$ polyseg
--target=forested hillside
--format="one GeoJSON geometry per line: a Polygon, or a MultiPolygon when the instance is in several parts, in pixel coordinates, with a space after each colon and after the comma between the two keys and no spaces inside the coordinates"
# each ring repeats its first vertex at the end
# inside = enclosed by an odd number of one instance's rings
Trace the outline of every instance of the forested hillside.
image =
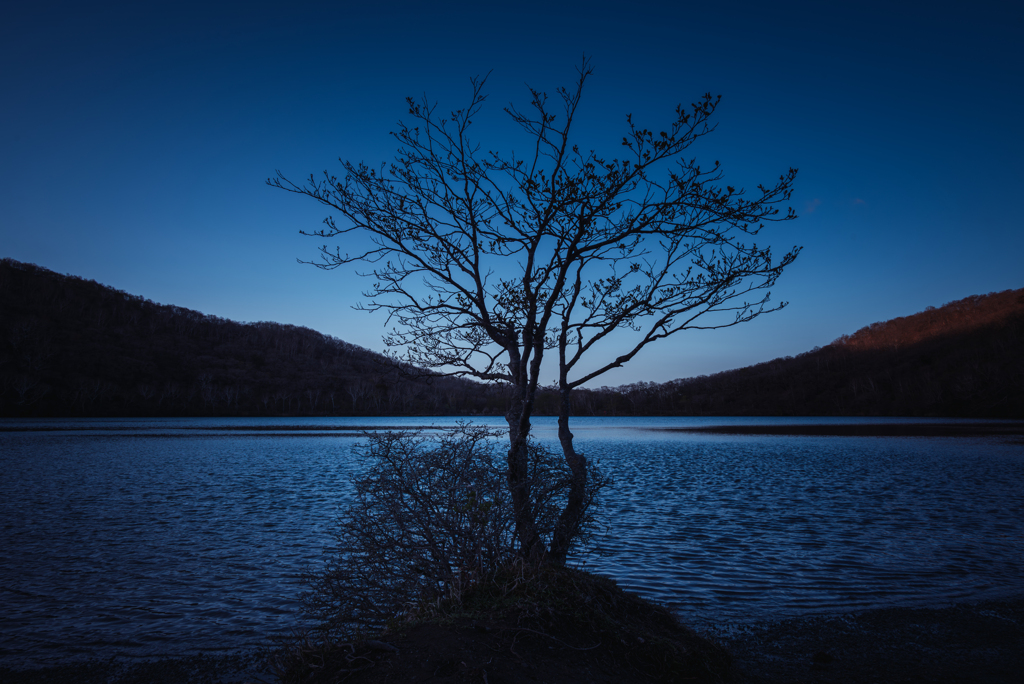
{"type": "Polygon", "coordinates": [[[678,415],[757,415],[946,416],[1024,418],[1024,289],[968,297],[914,315],[876,323],[812,351],[714,375],[678,380],[662,384],[644,383],[617,388],[638,414],[653,412],[678,415]]]}
{"type": "Polygon", "coordinates": [[[406,378],[381,355],[306,328],[267,322],[240,323],[173,306],[163,305],[88,280],[58,274],[37,266],[6,259],[0,262],[0,416],[310,415],[467,414],[498,410],[503,404],[499,390],[457,378],[406,378]]]}
{"type": "MultiPolygon", "coordinates": [[[[381,355],[309,329],[274,323],[240,323],[150,301],[91,281],[6,259],[0,261],[0,416],[142,416],[433,415],[503,414],[504,389],[465,380],[430,376],[396,368],[381,355]]],[[[1024,289],[970,297],[906,317],[872,324],[825,347],[741,369],[663,383],[643,382],[619,387],[575,391],[572,408],[577,415],[831,415],[1024,417],[1024,289]]],[[[542,389],[537,398],[537,414],[553,413],[557,405],[555,392],[542,389]]]]}

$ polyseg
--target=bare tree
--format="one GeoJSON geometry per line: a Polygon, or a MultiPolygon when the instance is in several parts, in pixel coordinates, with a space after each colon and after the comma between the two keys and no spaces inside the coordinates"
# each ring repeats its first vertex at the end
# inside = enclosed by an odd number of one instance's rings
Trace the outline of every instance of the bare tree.
{"type": "Polygon", "coordinates": [[[407,99],[412,124],[398,123],[396,161],[376,168],[344,161],[341,177],[326,172],[299,185],[278,174],[268,184],[312,198],[336,211],[321,229],[305,233],[327,239],[361,232],[373,245],[355,255],[324,245],[317,266],[328,270],[356,262],[370,264],[373,284],[359,309],[387,311],[392,330],[384,339],[403,363],[510,385],[508,478],[521,554],[562,564],[583,513],[588,474],[587,459],[574,449],[569,424],[571,390],[633,359],[646,345],[686,329],[720,328],[743,323],[786,304],[770,305],[768,289],[800,252],[796,247],[775,261],[769,248],[746,242],[769,222],[796,218],[792,208],[782,214],[776,205],[789,200],[796,174],[792,168],[748,199],[743,189],[723,184],[719,162],[704,168],[684,153],[716,127],[710,122],[720,100],[707,94],[689,107],[678,106],[669,127],[659,133],[637,126],[628,114],[621,158],[609,158],[576,144],[571,133],[583,90],[592,68],[585,58],[573,89],[559,88],[553,106],[545,93],[532,89],[529,109],[503,109],[525,134],[527,153],[485,151],[470,136],[471,123],[483,108],[485,79],[473,78],[470,105],[445,116],[428,100],[407,99]],[[556,352],[560,398],[559,439],[573,478],[572,491],[550,540],[540,538],[527,470],[527,441],[545,353],[556,352]],[[622,327],[635,331],[627,349],[582,371],[583,358],[592,365],[600,342],[622,327]]]}

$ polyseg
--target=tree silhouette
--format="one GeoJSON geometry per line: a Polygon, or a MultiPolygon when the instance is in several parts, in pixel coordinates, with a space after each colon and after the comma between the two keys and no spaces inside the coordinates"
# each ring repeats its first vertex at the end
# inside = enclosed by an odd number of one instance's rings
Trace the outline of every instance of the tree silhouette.
{"type": "Polygon", "coordinates": [[[357,262],[371,265],[372,284],[360,309],[386,311],[394,327],[384,340],[404,362],[450,374],[506,383],[510,388],[508,478],[521,554],[562,564],[587,504],[588,462],[573,446],[569,424],[571,390],[629,361],[648,344],[689,328],[718,328],[739,324],[785,305],[770,306],[767,290],[800,252],[796,247],[775,261],[769,248],[745,243],[769,222],[795,218],[792,208],[781,214],[776,205],[789,199],[797,171],[791,168],[772,185],[758,185],[756,196],[749,200],[742,189],[723,184],[719,162],[705,169],[683,153],[715,128],[710,122],[720,99],[707,94],[689,107],[678,106],[668,128],[658,133],[638,126],[627,115],[622,158],[609,158],[575,144],[571,131],[591,65],[584,58],[573,89],[558,88],[553,109],[546,94],[531,88],[529,109],[503,109],[527,136],[526,154],[485,151],[470,135],[471,124],[485,103],[484,78],[473,78],[470,105],[444,116],[428,100],[407,99],[411,124],[400,123],[394,135],[399,145],[395,161],[377,168],[342,161],[343,175],[312,176],[300,186],[278,172],[269,185],[315,199],[335,211],[318,230],[305,233],[327,239],[363,232],[373,245],[355,255],[324,245],[317,266],[328,270],[357,262]],[[547,351],[558,355],[559,440],[572,477],[570,497],[549,540],[540,538],[527,470],[529,429],[547,351]],[[623,327],[635,332],[625,351],[581,370],[584,357],[592,364],[599,343],[623,327]]]}

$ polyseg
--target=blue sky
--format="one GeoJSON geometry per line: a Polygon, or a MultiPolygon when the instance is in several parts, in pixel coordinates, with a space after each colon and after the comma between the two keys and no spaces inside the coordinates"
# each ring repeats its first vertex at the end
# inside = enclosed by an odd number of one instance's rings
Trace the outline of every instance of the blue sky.
{"type": "Polygon", "coordinates": [[[0,255],[91,279],[157,301],[242,321],[268,320],[310,327],[372,349],[383,350],[384,317],[352,311],[367,283],[350,272],[323,272],[295,261],[314,258],[319,243],[298,233],[318,226],[326,213],[312,202],[264,186],[277,168],[295,179],[337,167],[338,157],[375,164],[391,159],[395,146],[388,133],[405,114],[404,96],[425,94],[448,110],[466,103],[470,76],[490,72],[488,107],[479,122],[489,148],[510,149],[522,140],[506,139],[501,105],[526,102],[526,83],[548,92],[571,83],[584,52],[596,68],[581,105],[580,146],[600,147],[621,139],[626,113],[650,129],[669,122],[675,104],[692,102],[706,91],[722,95],[717,131],[693,150],[700,159],[722,160],[728,182],[750,188],[794,166],[800,169],[793,205],[801,217],[762,234],[779,252],[798,244],[805,250],[773,290],[773,299],[790,301],[787,309],[726,331],[685,333],[660,343],[596,384],[660,381],[725,370],[808,350],[868,324],[975,294],[1024,287],[1022,94],[1024,90],[1024,11],[1002,2],[939,3],[922,12],[918,3],[607,3],[603,2],[427,3],[398,1],[379,5],[356,3],[33,3],[7,9],[0,32],[0,255]]]}

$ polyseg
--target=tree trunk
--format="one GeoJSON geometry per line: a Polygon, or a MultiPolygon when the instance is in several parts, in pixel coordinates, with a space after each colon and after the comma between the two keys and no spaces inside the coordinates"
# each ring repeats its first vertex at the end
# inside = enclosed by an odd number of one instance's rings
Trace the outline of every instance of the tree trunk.
{"type": "MultiPolygon", "coordinates": [[[[546,548],[537,530],[536,517],[532,499],[532,483],[530,478],[528,438],[531,429],[530,418],[532,414],[535,391],[531,391],[531,385],[525,373],[521,374],[513,372],[516,381],[513,387],[513,395],[506,416],[509,429],[508,474],[508,484],[512,499],[516,531],[520,544],[520,553],[523,558],[532,562],[539,562],[544,559],[546,548]]],[[[519,370],[519,364],[515,363],[516,370],[519,370]]]]}
{"type": "Polygon", "coordinates": [[[565,459],[571,473],[570,489],[566,505],[559,517],[554,530],[548,561],[557,565],[564,565],[572,540],[580,526],[586,507],[586,495],[588,475],[587,461],[584,455],[576,452],[573,445],[573,435],[569,429],[570,397],[571,390],[563,384],[560,390],[560,405],[558,423],[558,435],[565,459]]]}

